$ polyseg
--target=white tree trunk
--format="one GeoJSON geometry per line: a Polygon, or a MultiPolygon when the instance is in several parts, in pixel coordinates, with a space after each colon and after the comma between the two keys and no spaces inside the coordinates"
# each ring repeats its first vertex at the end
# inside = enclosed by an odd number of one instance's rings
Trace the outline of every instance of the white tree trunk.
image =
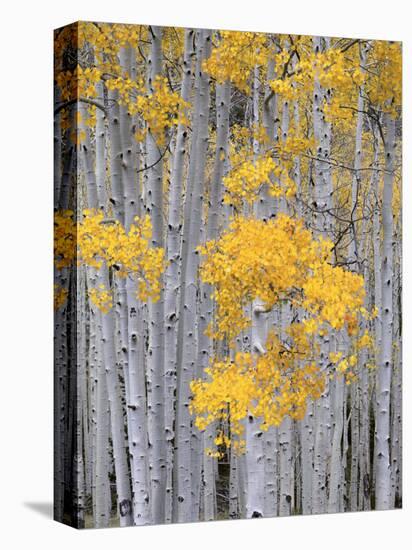
{"type": "Polygon", "coordinates": [[[211,41],[210,31],[197,31],[196,36],[198,47],[195,86],[195,100],[193,114],[193,132],[188,179],[186,188],[185,211],[184,220],[185,224],[182,251],[182,272],[179,320],[178,353],[177,401],[175,470],[176,474],[175,505],[176,521],[181,522],[190,521],[192,510],[191,477],[191,421],[189,410],[190,383],[193,378],[197,356],[197,323],[196,308],[198,256],[197,246],[199,245],[202,216],[204,173],[208,140],[209,92],[209,78],[201,69],[202,60],[209,56],[211,41]]]}
{"type": "MultiPolygon", "coordinates": [[[[129,472],[127,460],[127,450],[122,406],[120,396],[118,365],[116,361],[115,346],[115,317],[113,308],[103,315],[102,329],[103,327],[103,353],[107,382],[107,388],[110,410],[111,432],[113,447],[114,462],[118,503],[118,510],[121,526],[128,526],[133,523],[132,510],[131,491],[129,479],[129,472]]],[[[104,272],[107,268],[104,267],[100,269],[104,272]]],[[[102,273],[106,281],[106,273],[102,273]]]]}
{"type": "MultiPolygon", "coordinates": [[[[265,464],[263,442],[263,433],[260,426],[262,420],[254,417],[249,412],[246,422],[246,454],[245,461],[247,472],[247,490],[246,513],[246,518],[259,517],[263,517],[264,511],[264,498],[265,464]]],[[[260,300],[255,300],[252,305],[252,316],[251,337],[252,353],[257,354],[264,353],[264,348],[266,340],[267,327],[266,320],[267,316],[260,300]]],[[[259,78],[258,67],[255,67],[254,73],[253,96],[253,121],[256,126],[259,122],[259,78]]],[[[255,213],[257,218],[263,218],[265,214],[265,208],[264,197],[260,197],[255,206],[255,213]]],[[[255,159],[259,153],[259,143],[254,139],[253,147],[255,159]]]]}
{"type": "Polygon", "coordinates": [[[97,366],[97,382],[96,386],[97,390],[96,403],[96,437],[95,478],[95,527],[100,528],[109,527],[111,504],[111,497],[109,479],[109,444],[110,414],[107,390],[106,376],[100,344],[102,339],[102,313],[96,308],[95,315],[98,319],[98,332],[96,343],[98,343],[97,366]]]}
{"type": "MultiPolygon", "coordinates": [[[[100,210],[105,210],[107,206],[106,173],[106,117],[104,111],[98,108],[96,110],[96,127],[95,160],[96,180],[97,194],[98,198],[97,205],[100,210]]],[[[103,83],[99,82],[96,86],[96,90],[98,101],[103,104],[104,102],[104,90],[103,83]]]]}
{"type": "Polygon", "coordinates": [[[301,454],[302,476],[302,514],[310,514],[312,510],[312,481],[313,463],[314,441],[314,424],[313,420],[314,410],[314,406],[313,402],[309,402],[307,406],[305,417],[300,425],[301,454]]]}
{"type": "MultiPolygon", "coordinates": [[[[148,415],[149,427],[152,518],[154,523],[163,523],[165,519],[166,485],[166,453],[164,393],[164,309],[163,284],[161,283],[160,297],[156,303],[149,301],[149,348],[147,353],[148,401],[148,415]]],[[[147,149],[146,166],[151,167],[147,171],[147,200],[152,222],[152,244],[156,247],[163,247],[163,161],[158,162],[161,153],[154,137],[149,130],[146,143],[147,149]]],[[[150,30],[151,42],[148,64],[147,87],[152,91],[155,77],[162,73],[162,28],[151,26],[150,30]]]]}
{"type": "Polygon", "coordinates": [[[393,326],[392,294],[393,284],[393,219],[392,204],[395,152],[395,121],[387,114],[386,119],[386,134],[384,147],[385,155],[385,167],[382,210],[383,243],[382,250],[382,310],[381,314],[382,322],[382,344],[379,364],[377,394],[376,445],[376,508],[382,510],[388,509],[391,504],[391,472],[389,440],[390,436],[390,404],[391,376],[393,364],[392,348],[393,326]]]}
{"type": "Polygon", "coordinates": [[[334,405],[334,419],[333,434],[332,449],[330,471],[329,489],[328,510],[329,513],[339,512],[341,503],[341,495],[343,491],[343,460],[341,443],[343,430],[344,416],[344,411],[343,407],[344,399],[344,380],[343,376],[338,376],[335,380],[334,405]]]}
{"type": "Polygon", "coordinates": [[[116,219],[124,226],[124,189],[122,177],[122,148],[120,130],[120,110],[118,102],[118,92],[115,90],[108,90],[108,132],[110,152],[110,169],[111,191],[109,199],[116,219]]]}
{"type": "MultiPolygon", "coordinates": [[[[314,85],[313,108],[313,130],[316,143],[316,154],[317,158],[314,163],[314,179],[315,186],[313,192],[314,223],[316,235],[326,238],[330,237],[333,224],[332,219],[329,213],[332,201],[332,191],[331,168],[329,163],[331,143],[331,124],[326,121],[322,107],[324,102],[328,97],[327,90],[323,89],[316,76],[314,85]]],[[[329,387],[327,383],[323,394],[315,405],[314,465],[312,483],[312,513],[321,513],[326,511],[327,497],[326,490],[327,476],[326,467],[328,462],[329,422],[330,418],[329,387]]],[[[318,364],[321,369],[325,366],[328,360],[329,342],[325,337],[319,337],[320,351],[318,364]]],[[[329,38],[313,37],[313,44],[315,53],[326,50],[329,46],[329,38]]]]}
{"type": "MultiPolygon", "coordinates": [[[[181,239],[182,217],[181,206],[183,186],[185,162],[187,155],[188,129],[185,125],[179,123],[177,130],[169,194],[167,244],[166,242],[168,263],[165,274],[165,429],[167,445],[166,470],[166,490],[165,519],[166,523],[171,523],[173,515],[173,454],[176,380],[177,364],[177,333],[178,307],[180,292],[181,249],[181,239]]],[[[193,78],[193,70],[192,66],[194,33],[193,29],[186,29],[185,38],[181,98],[185,101],[189,101],[193,78]]]]}

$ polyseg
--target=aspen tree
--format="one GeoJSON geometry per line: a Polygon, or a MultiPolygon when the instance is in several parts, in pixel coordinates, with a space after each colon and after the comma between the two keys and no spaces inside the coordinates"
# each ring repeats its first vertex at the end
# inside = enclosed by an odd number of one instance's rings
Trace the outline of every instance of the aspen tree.
{"type": "MultiPolygon", "coordinates": [[[[264,509],[264,476],[265,466],[263,442],[263,433],[260,427],[260,420],[249,413],[246,422],[246,446],[247,490],[246,517],[263,517],[264,509]]],[[[264,348],[267,332],[265,306],[258,298],[252,305],[252,316],[251,337],[252,351],[257,354],[262,354],[265,352],[264,348]]],[[[254,71],[252,104],[253,124],[257,127],[259,123],[259,97],[260,93],[259,74],[259,67],[255,66],[254,71]]],[[[264,197],[259,197],[255,209],[255,214],[258,219],[262,219],[265,214],[265,208],[264,197]]],[[[254,139],[253,146],[253,152],[256,159],[259,154],[259,145],[256,139],[254,139]]]]}
{"type": "MultiPolygon", "coordinates": [[[[102,527],[108,527],[110,519],[111,499],[109,480],[109,446],[110,414],[106,378],[101,349],[98,349],[96,370],[97,368],[96,425],[96,446],[95,469],[96,480],[95,499],[96,503],[95,508],[95,525],[97,528],[102,527]]],[[[101,319],[100,317],[98,328],[99,332],[96,339],[98,341],[102,339],[101,328],[101,319]]],[[[96,308],[95,316],[102,317],[100,311],[96,308]]]]}
{"type": "Polygon", "coordinates": [[[391,500],[391,472],[389,439],[390,435],[390,415],[391,377],[393,364],[392,351],[393,325],[393,280],[393,215],[392,206],[395,153],[395,120],[389,115],[385,115],[386,134],[384,146],[385,160],[385,168],[382,207],[382,226],[383,232],[382,255],[382,284],[381,289],[382,310],[381,314],[382,320],[382,345],[379,360],[379,366],[377,388],[376,467],[376,509],[389,509],[391,500]]]}
{"type": "MultiPolygon", "coordinates": [[[[313,203],[315,212],[314,217],[316,232],[327,237],[331,228],[331,217],[327,214],[331,206],[332,189],[331,184],[331,171],[329,163],[331,140],[331,124],[326,121],[323,107],[327,99],[329,90],[324,90],[319,81],[319,77],[315,75],[314,84],[313,109],[313,129],[317,150],[314,165],[315,182],[313,203]]],[[[314,417],[316,426],[314,444],[314,461],[312,485],[312,513],[320,513],[325,511],[326,501],[326,466],[328,427],[329,403],[328,387],[317,404],[314,417]]],[[[319,54],[329,47],[329,40],[318,37],[313,37],[313,45],[315,54],[319,54]]],[[[325,363],[328,350],[328,342],[321,337],[320,359],[321,365],[325,363]]]]}
{"type": "MultiPolygon", "coordinates": [[[[149,302],[149,347],[147,359],[148,377],[148,405],[149,439],[151,447],[151,469],[152,518],[155,523],[164,523],[166,492],[166,456],[164,406],[164,331],[163,327],[164,311],[163,290],[157,303],[149,302]]],[[[163,247],[163,165],[161,160],[159,161],[160,152],[154,136],[149,129],[146,142],[147,154],[146,161],[147,175],[148,208],[151,214],[153,229],[152,243],[156,247],[163,247]]],[[[162,73],[162,28],[152,26],[149,30],[151,43],[148,64],[147,87],[153,94],[155,78],[162,73]]]]}
{"type": "MultiPolygon", "coordinates": [[[[121,401],[119,382],[118,364],[115,353],[115,318],[113,308],[103,314],[102,325],[103,353],[104,363],[107,379],[107,390],[110,407],[111,432],[113,444],[113,449],[119,517],[121,526],[127,526],[132,524],[132,505],[130,484],[129,480],[125,432],[123,421],[123,409],[121,401]]],[[[88,206],[93,209],[97,208],[97,196],[96,175],[92,167],[90,158],[91,150],[88,137],[89,133],[85,132],[86,140],[82,150],[85,167],[90,167],[85,172],[88,206]]],[[[108,266],[101,266],[97,278],[98,284],[102,284],[106,289],[110,289],[109,270],[108,266]]],[[[112,139],[111,131],[114,127],[118,134],[118,120],[113,118],[109,134],[112,139]]],[[[121,217],[123,210],[119,203],[116,207],[117,216],[121,217]]],[[[117,178],[112,179],[112,185],[119,185],[117,178]]]]}
{"type": "MultiPolygon", "coordinates": [[[[216,148],[210,193],[209,205],[207,216],[206,241],[217,238],[220,223],[219,216],[222,203],[222,197],[223,191],[222,182],[228,150],[230,100],[231,91],[230,82],[223,84],[216,84],[216,125],[217,129],[216,148]]],[[[198,362],[202,376],[208,365],[213,352],[213,341],[206,333],[207,329],[212,320],[213,312],[213,304],[211,296],[211,288],[207,285],[201,283],[200,288],[201,297],[198,330],[198,362]]],[[[216,497],[216,492],[213,465],[213,458],[203,453],[204,510],[204,517],[205,521],[215,519],[216,497]]],[[[216,431],[209,426],[204,433],[203,444],[205,449],[212,448],[216,431]]]]}
{"type": "MultiPolygon", "coordinates": [[[[165,397],[165,427],[167,444],[166,481],[166,515],[165,519],[168,524],[172,521],[173,497],[173,454],[176,382],[177,364],[177,336],[178,308],[180,293],[181,254],[181,233],[182,221],[181,200],[183,191],[184,175],[184,165],[187,154],[188,140],[188,128],[181,122],[177,128],[169,195],[168,213],[167,250],[168,265],[165,274],[165,397]]],[[[193,45],[195,32],[191,29],[185,29],[183,69],[181,96],[184,101],[188,101],[193,83],[193,59],[194,52],[193,45]]]]}
{"type": "Polygon", "coordinates": [[[81,22],[56,31],[54,150],[55,266],[55,518],[76,526],[138,525],[232,518],[396,508],[402,506],[402,280],[400,159],[401,49],[399,42],[81,22]]]}
{"type": "Polygon", "coordinates": [[[196,36],[197,55],[194,90],[195,94],[193,110],[193,132],[190,155],[190,160],[185,200],[184,218],[185,224],[182,247],[182,267],[178,346],[178,362],[180,369],[177,374],[176,448],[175,458],[176,488],[174,492],[175,498],[176,521],[181,522],[189,521],[191,513],[190,460],[191,425],[188,407],[190,392],[189,384],[193,376],[197,351],[196,334],[196,284],[198,260],[197,246],[199,245],[202,206],[205,159],[208,141],[209,93],[209,78],[202,68],[202,62],[209,56],[211,36],[209,31],[197,31],[196,36]]]}

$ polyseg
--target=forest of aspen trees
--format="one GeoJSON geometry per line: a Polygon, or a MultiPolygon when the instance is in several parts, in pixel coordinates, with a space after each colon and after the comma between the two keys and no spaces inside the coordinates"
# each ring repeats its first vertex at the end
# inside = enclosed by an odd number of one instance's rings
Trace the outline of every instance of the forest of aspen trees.
{"type": "Polygon", "coordinates": [[[139,525],[390,509],[402,507],[402,248],[401,244],[402,58],[400,42],[217,30],[80,22],[55,30],[54,103],[54,284],[55,328],[54,519],[78,528],[139,525]]]}

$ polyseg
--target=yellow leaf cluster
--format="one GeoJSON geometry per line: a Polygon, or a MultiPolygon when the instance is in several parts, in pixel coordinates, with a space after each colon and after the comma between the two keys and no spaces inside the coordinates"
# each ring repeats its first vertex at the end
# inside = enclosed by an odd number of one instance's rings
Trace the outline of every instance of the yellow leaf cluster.
{"type": "Polygon", "coordinates": [[[329,325],[332,329],[339,330],[346,327],[350,336],[356,334],[358,330],[357,313],[363,304],[365,297],[364,280],[362,276],[332,265],[325,260],[317,262],[310,267],[309,275],[301,286],[303,293],[302,306],[312,315],[318,326],[325,324],[329,325]]]}
{"type": "MultiPolygon", "coordinates": [[[[149,217],[140,218],[136,217],[128,232],[118,221],[105,219],[104,214],[100,211],[90,209],[83,211],[82,220],[77,223],[73,220],[73,213],[69,211],[58,211],[55,216],[54,256],[57,269],[70,266],[76,260],[79,265],[86,265],[98,269],[104,264],[108,267],[113,269],[113,273],[118,277],[135,276],[138,286],[137,291],[138,298],[145,301],[149,299],[156,301],[160,296],[161,278],[165,265],[164,252],[163,248],[151,246],[152,231],[151,222],[149,217]]],[[[97,289],[92,292],[91,298],[94,303],[107,306],[109,302],[104,289],[97,289]]]]}
{"type": "Polygon", "coordinates": [[[61,68],[66,50],[76,53],[78,59],[82,58],[84,52],[84,62],[91,62],[110,73],[112,68],[116,68],[118,64],[118,55],[121,48],[128,47],[136,48],[141,42],[147,40],[148,27],[139,25],[98,23],[81,21],[63,28],[55,33],[55,37],[54,44],[57,69],[61,68]],[[88,55],[92,49],[93,56],[88,55]]]}
{"type": "Polygon", "coordinates": [[[267,59],[267,53],[265,45],[267,39],[265,34],[248,32],[226,31],[220,31],[220,40],[217,46],[213,48],[210,57],[203,64],[203,69],[220,83],[227,81],[231,81],[238,89],[246,94],[250,94],[250,84],[251,76],[255,66],[264,64],[267,59]]]}
{"type": "MultiPolygon", "coordinates": [[[[299,325],[294,323],[289,330],[289,347],[273,332],[269,335],[266,354],[256,356],[250,353],[237,353],[233,361],[215,361],[207,371],[208,379],[192,381],[191,387],[193,398],[190,411],[197,416],[195,423],[200,430],[215,421],[223,421],[230,417],[230,428],[232,437],[241,437],[244,431],[244,422],[248,420],[249,415],[260,419],[263,432],[273,426],[278,426],[287,415],[296,420],[302,419],[305,413],[307,400],[319,398],[324,388],[324,376],[313,360],[312,355],[312,346],[299,325]]],[[[220,431],[215,441],[215,445],[230,446],[231,440],[220,431]]]]}
{"type": "Polygon", "coordinates": [[[263,156],[255,160],[247,160],[243,162],[237,167],[231,170],[226,177],[223,178],[223,183],[226,188],[226,194],[224,198],[224,202],[240,207],[243,201],[250,204],[256,200],[259,194],[259,191],[263,185],[272,185],[271,179],[275,176],[279,177],[281,172],[280,168],[270,156],[263,156]]]}
{"type": "Polygon", "coordinates": [[[137,133],[135,137],[140,141],[145,137],[147,129],[149,130],[156,140],[159,145],[163,145],[165,141],[165,131],[180,123],[187,124],[188,121],[185,115],[185,111],[189,104],[183,100],[177,92],[171,92],[166,78],[162,76],[157,75],[153,83],[153,93],[146,93],[143,81],[133,81],[129,78],[119,77],[107,80],[106,84],[108,89],[117,90],[119,94],[119,103],[127,107],[128,112],[132,115],[138,114],[147,122],[147,127],[146,131],[137,133]]]}
{"type": "Polygon", "coordinates": [[[67,299],[68,294],[68,290],[60,285],[56,284],[54,286],[54,306],[55,310],[57,310],[61,308],[65,303],[67,299]]]}
{"type": "Polygon", "coordinates": [[[76,225],[73,221],[73,212],[70,210],[60,210],[55,213],[54,220],[54,260],[56,268],[59,269],[70,266],[76,258],[76,244],[77,238],[76,225]]]}
{"type": "Polygon", "coordinates": [[[60,90],[62,101],[68,101],[80,97],[92,98],[96,97],[96,83],[101,79],[101,72],[98,68],[90,67],[83,69],[79,64],[72,70],[67,70],[59,73],[56,78],[56,82],[60,90]]]}
{"type": "Polygon", "coordinates": [[[138,278],[138,299],[145,300],[151,298],[154,302],[158,299],[160,292],[160,283],[161,275],[164,269],[164,249],[159,247],[152,247],[150,243],[152,232],[150,217],[140,219],[136,217],[128,232],[118,221],[111,221],[107,223],[102,212],[91,210],[84,210],[82,222],[78,224],[78,239],[79,261],[87,265],[98,268],[105,262],[108,267],[112,267],[117,277],[125,277],[132,274],[138,278]]]}
{"type": "Polygon", "coordinates": [[[277,218],[266,221],[242,217],[235,218],[220,239],[208,242],[201,250],[203,257],[200,274],[203,280],[214,287],[213,296],[217,304],[215,337],[219,338],[228,337],[231,342],[240,331],[250,325],[250,320],[244,308],[258,298],[268,310],[284,300],[289,300],[293,306],[303,308],[307,315],[305,330],[309,335],[321,328],[325,330],[346,328],[351,333],[356,333],[357,317],[355,313],[363,304],[365,293],[363,278],[338,266],[332,266],[330,257],[331,243],[322,239],[316,240],[304,226],[303,221],[280,214],[277,218]]]}
{"type": "Polygon", "coordinates": [[[366,84],[366,89],[372,103],[396,118],[398,115],[398,110],[401,104],[402,98],[402,50],[401,43],[397,42],[379,41],[374,41],[369,57],[371,65],[371,69],[368,75],[368,80],[366,84]]]}
{"type": "MultiPolygon", "coordinates": [[[[233,359],[215,359],[206,371],[207,379],[193,381],[191,385],[192,394],[191,411],[196,416],[195,425],[202,431],[211,423],[229,421],[231,438],[217,437],[217,447],[231,445],[231,439],[241,442],[245,424],[250,416],[260,419],[262,431],[279,425],[286,415],[298,421],[303,418],[308,400],[319,398],[323,390],[328,367],[344,376],[347,385],[356,379],[357,350],[371,345],[370,335],[366,330],[355,344],[355,351],[345,359],[340,352],[332,352],[329,357],[331,364],[326,366],[319,364],[319,339],[332,332],[353,335],[359,332],[360,321],[368,315],[364,307],[365,291],[363,277],[331,264],[331,242],[321,239],[315,239],[301,220],[281,214],[277,218],[265,221],[239,216],[232,220],[228,228],[218,240],[208,242],[200,249],[203,256],[200,272],[202,280],[213,287],[213,297],[217,306],[214,323],[208,331],[214,338],[225,340],[234,350],[237,336],[251,324],[250,310],[257,301],[265,312],[287,303],[300,315],[285,330],[281,337],[274,330],[270,332],[262,352],[237,352],[233,359]]],[[[222,451],[210,450],[212,456],[220,456],[222,451]]]]}
{"type": "Polygon", "coordinates": [[[273,80],[268,83],[273,92],[282,97],[283,100],[288,100],[290,101],[296,99],[298,95],[297,89],[293,86],[293,82],[291,78],[283,79],[279,78],[273,80]]]}
{"type": "Polygon", "coordinates": [[[108,313],[112,307],[113,303],[113,299],[111,291],[106,289],[103,284],[96,288],[91,288],[89,291],[89,296],[91,301],[98,309],[104,313],[108,313]]]}
{"type": "Polygon", "coordinates": [[[256,156],[253,150],[253,143],[257,142],[263,149],[267,149],[269,145],[269,139],[265,129],[261,126],[254,126],[250,128],[235,126],[232,130],[232,135],[230,151],[230,160],[232,168],[223,179],[226,190],[223,202],[233,205],[238,208],[244,203],[250,205],[256,201],[262,188],[266,185],[269,195],[278,197],[283,195],[290,199],[296,195],[296,185],[291,175],[293,169],[295,156],[307,151],[313,144],[313,140],[303,136],[292,127],[286,139],[276,145],[273,149],[273,153],[267,153],[256,156]]]}

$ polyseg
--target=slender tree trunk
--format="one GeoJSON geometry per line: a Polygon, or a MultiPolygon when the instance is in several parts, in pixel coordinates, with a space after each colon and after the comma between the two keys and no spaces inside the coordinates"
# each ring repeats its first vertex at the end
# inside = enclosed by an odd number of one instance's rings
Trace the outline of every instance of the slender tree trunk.
{"type": "Polygon", "coordinates": [[[331,513],[340,511],[340,504],[341,502],[340,495],[343,489],[342,484],[342,463],[343,459],[341,450],[341,443],[343,430],[344,414],[343,404],[344,384],[344,380],[343,376],[338,376],[335,381],[335,392],[334,399],[335,403],[334,410],[334,422],[332,448],[330,472],[328,512],[331,513]]]}
{"type": "MultiPolygon", "coordinates": [[[[132,524],[133,520],[132,513],[131,490],[129,480],[129,470],[127,460],[127,452],[125,430],[123,415],[123,410],[120,398],[119,376],[115,350],[115,313],[112,308],[110,311],[103,315],[103,354],[107,380],[107,390],[110,408],[111,433],[113,445],[113,452],[116,481],[116,486],[118,502],[118,510],[121,526],[128,526],[132,524]]],[[[104,272],[107,268],[101,268],[105,277],[104,272]]]]}
{"type": "MultiPolygon", "coordinates": [[[[351,192],[351,238],[349,246],[349,261],[353,269],[359,272],[361,269],[359,254],[359,239],[357,233],[357,226],[356,222],[357,214],[360,210],[358,202],[362,183],[361,175],[362,159],[362,142],[364,118],[364,91],[362,85],[358,92],[357,113],[357,119],[355,141],[354,168],[351,192]]],[[[364,48],[360,47],[361,53],[360,58],[362,68],[366,62],[366,57],[364,48]]]]}
{"type": "Polygon", "coordinates": [[[401,240],[397,238],[400,232],[400,226],[395,231],[395,240],[394,263],[396,276],[394,280],[393,306],[394,314],[394,339],[396,343],[394,346],[394,375],[392,379],[392,387],[391,406],[392,410],[391,437],[391,479],[392,507],[400,507],[402,502],[402,302],[401,276],[402,252],[401,240]]]}
{"type": "Polygon", "coordinates": [[[381,350],[382,332],[382,278],[381,267],[382,263],[381,256],[381,206],[379,184],[380,180],[378,168],[379,148],[378,138],[374,138],[374,161],[373,165],[374,169],[372,176],[371,187],[374,194],[373,223],[373,241],[374,263],[374,304],[378,313],[375,319],[375,340],[377,349],[381,350]]]}
{"type": "Polygon", "coordinates": [[[390,485],[391,473],[389,440],[390,436],[390,399],[391,377],[393,363],[392,350],[393,324],[392,296],[393,281],[393,219],[392,204],[395,152],[395,121],[387,114],[386,119],[386,134],[384,147],[385,155],[385,167],[382,210],[382,221],[383,235],[382,258],[382,344],[379,365],[377,395],[376,458],[376,508],[382,510],[389,509],[391,502],[391,489],[390,485]]]}
{"type": "MultiPolygon", "coordinates": [[[[262,420],[254,417],[249,412],[246,422],[246,453],[245,462],[247,470],[247,487],[246,518],[259,517],[263,517],[264,511],[264,489],[265,465],[263,443],[263,433],[260,426],[262,420]]],[[[261,354],[265,352],[266,332],[267,331],[266,320],[267,315],[264,310],[263,303],[259,300],[255,300],[252,305],[252,319],[251,336],[252,352],[255,354],[261,354]]],[[[259,76],[258,67],[255,67],[254,73],[253,96],[253,123],[257,126],[259,122],[259,76]]],[[[255,214],[257,218],[263,218],[265,214],[265,206],[264,197],[260,197],[255,206],[255,214]]],[[[255,159],[259,153],[259,143],[254,139],[253,148],[255,159]]]]}
{"type": "Polygon", "coordinates": [[[193,132],[188,179],[186,190],[185,215],[184,219],[185,223],[182,251],[182,272],[178,343],[177,415],[176,420],[176,461],[175,465],[176,479],[175,501],[176,521],[185,522],[190,520],[192,511],[191,478],[190,472],[191,454],[191,421],[188,408],[190,391],[189,386],[195,372],[195,364],[197,356],[196,318],[197,270],[199,261],[197,247],[199,243],[202,215],[204,173],[208,141],[209,96],[209,78],[201,69],[202,60],[209,56],[211,41],[210,31],[197,31],[196,36],[198,47],[195,86],[195,101],[193,115],[193,132]]]}
{"type": "Polygon", "coordinates": [[[58,192],[56,189],[56,196],[59,192],[58,205],[61,210],[69,209],[71,201],[73,203],[76,194],[74,190],[77,183],[77,164],[79,160],[78,156],[75,151],[75,147],[71,137],[71,131],[77,132],[76,117],[76,110],[74,106],[70,106],[68,109],[68,113],[69,129],[66,131],[65,136],[66,146],[64,154],[60,186],[58,192]]]}
{"type": "Polygon", "coordinates": [[[108,122],[110,154],[110,169],[111,191],[110,202],[112,206],[115,217],[124,226],[124,189],[122,177],[122,150],[120,130],[120,114],[118,100],[118,92],[115,90],[108,90],[108,122]]]}
{"type": "MultiPolygon", "coordinates": [[[[216,84],[217,133],[216,150],[210,193],[209,206],[207,216],[206,241],[214,240],[218,237],[219,215],[222,202],[222,182],[228,150],[230,95],[230,82],[222,85],[216,84]]],[[[213,304],[211,296],[211,289],[208,284],[200,283],[200,306],[198,330],[198,362],[201,371],[199,375],[204,376],[204,370],[208,367],[213,351],[213,343],[211,339],[205,332],[212,320],[213,312],[213,304]]],[[[204,502],[205,520],[213,520],[216,507],[216,494],[213,467],[213,458],[203,452],[204,492],[204,502]]],[[[209,426],[205,431],[203,437],[205,448],[213,448],[213,441],[215,437],[215,430],[213,426],[209,426]]]]}
{"type": "MultiPolygon", "coordinates": [[[[178,124],[169,194],[167,244],[167,255],[168,263],[165,274],[165,426],[167,445],[166,470],[166,500],[165,521],[171,524],[173,511],[173,455],[175,404],[177,361],[177,333],[178,307],[180,291],[181,253],[181,239],[182,217],[181,206],[183,186],[185,162],[187,155],[188,129],[184,124],[178,124]]],[[[185,38],[181,98],[185,101],[189,101],[193,78],[192,58],[194,53],[193,46],[194,31],[188,28],[185,32],[185,38]]]]}
{"type": "MultiPolygon", "coordinates": [[[[107,164],[106,159],[106,117],[104,111],[101,109],[96,109],[96,127],[95,150],[95,167],[96,173],[97,203],[98,208],[104,211],[107,206],[106,175],[106,168],[107,164]]],[[[98,99],[101,103],[105,102],[103,82],[99,82],[96,86],[96,90],[98,99]]]]}
{"type": "MultiPolygon", "coordinates": [[[[54,146],[53,150],[54,156],[54,166],[53,170],[54,184],[54,208],[57,209],[59,205],[60,191],[61,184],[62,164],[62,131],[61,126],[60,113],[54,116],[54,146]]],[[[54,89],[54,105],[58,104],[60,97],[59,91],[56,86],[54,89]]]]}
{"type": "MultiPolygon", "coordinates": [[[[95,528],[103,528],[109,526],[111,506],[111,497],[109,481],[109,444],[110,414],[107,390],[107,384],[101,348],[99,344],[99,349],[97,357],[97,377],[96,416],[96,446],[95,469],[96,480],[95,499],[95,528]]],[[[98,319],[98,331],[97,342],[102,342],[102,313],[96,308],[95,315],[98,319]]]]}
{"type": "Polygon", "coordinates": [[[74,444],[74,454],[73,487],[73,525],[79,529],[84,527],[85,493],[84,438],[83,434],[84,430],[82,405],[83,407],[83,390],[85,375],[85,343],[84,319],[83,314],[85,306],[84,283],[83,270],[80,266],[76,272],[76,280],[77,278],[75,303],[76,335],[75,343],[76,349],[75,354],[76,362],[75,366],[76,370],[74,384],[76,385],[74,406],[76,410],[74,420],[75,439],[74,444]]]}
{"type": "MultiPolygon", "coordinates": [[[[149,427],[152,517],[154,524],[163,523],[165,519],[166,485],[166,453],[164,393],[164,309],[163,284],[161,284],[160,296],[157,302],[149,301],[149,347],[147,357],[148,381],[148,415],[149,427]]],[[[148,204],[152,222],[152,243],[154,247],[163,247],[163,162],[159,162],[160,150],[149,128],[147,139],[147,155],[146,162],[151,168],[147,170],[147,182],[148,204]]],[[[147,86],[149,91],[153,91],[153,86],[156,76],[162,74],[162,28],[150,26],[151,43],[148,64],[147,86]]]]}
{"type": "Polygon", "coordinates": [[[145,347],[143,321],[143,311],[136,299],[136,290],[135,281],[131,280],[128,286],[128,303],[129,313],[128,320],[129,342],[129,399],[128,403],[129,413],[129,450],[131,455],[133,504],[134,520],[135,525],[152,524],[152,516],[150,503],[151,497],[149,472],[147,467],[148,463],[147,405],[146,396],[144,353],[145,347]]]}
{"type": "MultiPolygon", "coordinates": [[[[313,108],[313,131],[316,144],[317,158],[314,163],[314,177],[315,183],[313,201],[315,234],[326,238],[330,237],[333,225],[331,216],[329,215],[332,199],[332,191],[331,168],[329,163],[331,143],[331,124],[325,120],[323,109],[324,102],[328,100],[328,92],[322,88],[316,75],[314,85],[313,108]]],[[[330,414],[329,397],[329,384],[326,383],[325,391],[315,405],[315,411],[314,465],[312,483],[312,513],[321,513],[326,510],[327,498],[327,491],[326,466],[328,462],[328,435],[330,414]]],[[[319,337],[320,353],[318,364],[322,370],[328,360],[329,342],[325,337],[319,337]]],[[[327,49],[329,45],[329,39],[317,37],[313,37],[313,44],[315,54],[327,49]]]]}
{"type": "Polygon", "coordinates": [[[291,515],[292,511],[293,488],[292,481],[292,421],[290,417],[286,416],[279,429],[279,444],[280,450],[279,454],[280,468],[280,487],[279,510],[279,516],[286,516],[291,515]]]}
{"type": "Polygon", "coordinates": [[[314,440],[314,430],[313,426],[314,404],[310,401],[307,406],[305,417],[300,426],[301,451],[302,477],[302,514],[310,514],[312,510],[312,480],[313,462],[314,440]]]}

